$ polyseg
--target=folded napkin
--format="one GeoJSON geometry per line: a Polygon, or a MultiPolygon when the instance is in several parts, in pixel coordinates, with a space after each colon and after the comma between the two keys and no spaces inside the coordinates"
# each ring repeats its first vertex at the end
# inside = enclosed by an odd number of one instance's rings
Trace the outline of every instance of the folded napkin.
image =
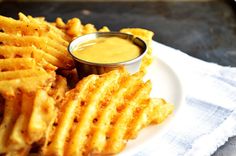
{"type": "Polygon", "coordinates": [[[153,53],[158,53],[158,56],[163,60],[182,76],[182,79],[185,89],[186,96],[185,103],[177,117],[172,124],[170,129],[161,137],[156,140],[136,154],[136,156],[158,156],[208,156],[214,153],[218,147],[222,145],[227,141],[229,137],[236,135],[236,67],[225,67],[212,63],[205,62],[190,56],[178,50],[166,46],[159,43],[153,42],[154,49],[153,53]]]}

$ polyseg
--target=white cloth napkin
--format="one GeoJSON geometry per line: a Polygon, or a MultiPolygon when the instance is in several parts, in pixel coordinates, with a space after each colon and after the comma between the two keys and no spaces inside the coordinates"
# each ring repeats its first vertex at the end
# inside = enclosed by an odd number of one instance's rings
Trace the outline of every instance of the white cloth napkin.
{"type": "Polygon", "coordinates": [[[168,131],[163,136],[135,155],[138,156],[194,156],[209,156],[215,152],[219,146],[223,145],[227,141],[229,137],[236,135],[236,67],[225,67],[212,63],[205,62],[190,56],[178,50],[166,46],[155,42],[153,44],[155,50],[161,58],[182,76],[186,92],[186,100],[181,112],[168,131]]]}

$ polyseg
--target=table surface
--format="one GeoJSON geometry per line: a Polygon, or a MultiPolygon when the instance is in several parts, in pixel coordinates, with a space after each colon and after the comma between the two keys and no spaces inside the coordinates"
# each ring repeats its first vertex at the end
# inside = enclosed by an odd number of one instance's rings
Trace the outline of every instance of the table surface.
{"type": "MultiPolygon", "coordinates": [[[[84,24],[89,23],[93,23],[98,28],[103,26],[107,26],[112,30],[118,30],[125,27],[140,27],[149,29],[155,32],[154,40],[169,46],[180,50],[190,55],[209,62],[213,62],[227,66],[236,66],[236,3],[229,1],[190,2],[42,2],[23,3],[11,2],[0,2],[0,15],[4,15],[16,18],[19,11],[33,16],[45,16],[48,21],[53,21],[59,16],[66,20],[73,17],[79,17],[84,24]]],[[[236,156],[236,137],[231,137],[228,142],[217,150],[212,156],[236,156]]]]}

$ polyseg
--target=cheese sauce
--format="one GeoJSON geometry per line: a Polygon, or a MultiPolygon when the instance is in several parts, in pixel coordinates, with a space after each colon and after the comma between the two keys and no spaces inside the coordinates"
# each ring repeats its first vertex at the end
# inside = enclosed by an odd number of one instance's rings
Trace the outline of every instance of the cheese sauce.
{"type": "Polygon", "coordinates": [[[82,43],[78,45],[72,53],[78,58],[89,62],[100,63],[116,63],[131,60],[137,57],[141,54],[141,48],[136,45],[129,40],[117,37],[99,37],[99,38],[82,43]]]}

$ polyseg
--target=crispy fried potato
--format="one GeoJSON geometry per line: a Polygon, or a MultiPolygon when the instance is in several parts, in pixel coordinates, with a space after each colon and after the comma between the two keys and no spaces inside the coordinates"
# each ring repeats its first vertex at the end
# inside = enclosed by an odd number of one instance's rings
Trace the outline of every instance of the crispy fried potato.
{"type": "Polygon", "coordinates": [[[143,76],[139,74],[139,75],[130,76],[130,77],[127,75],[124,76],[121,81],[121,85],[117,91],[117,92],[114,93],[113,97],[110,102],[110,106],[109,104],[103,111],[99,112],[100,120],[98,121],[96,130],[94,133],[90,143],[97,152],[101,152],[105,146],[107,141],[106,135],[110,127],[110,123],[112,122],[113,116],[117,113],[117,109],[121,107],[124,102],[124,96],[128,94],[137,84],[141,83],[142,77],[143,76]]]}
{"type": "MultiPolygon", "coordinates": [[[[63,26],[63,27],[67,34],[71,36],[72,38],[76,38],[75,37],[91,33],[96,32],[97,32],[96,27],[95,29],[94,25],[90,24],[82,25],[82,24],[79,18],[73,18],[69,20],[68,21],[65,26],[63,26]]],[[[57,24],[59,28],[61,26],[59,25],[64,25],[60,19],[56,20],[56,22],[57,24]]]]}
{"type": "Polygon", "coordinates": [[[21,100],[20,96],[17,96],[14,98],[6,100],[5,105],[3,120],[0,126],[0,153],[4,153],[8,151],[7,150],[8,139],[11,133],[15,123],[19,115],[20,111],[20,104],[21,100]]]}
{"type": "Polygon", "coordinates": [[[25,22],[13,19],[8,17],[0,16],[0,29],[5,32],[11,34],[18,34],[20,32],[24,35],[31,35],[40,34],[48,31],[48,27],[47,26],[43,26],[36,24],[30,23],[30,20],[29,22],[25,22]]]}
{"type": "Polygon", "coordinates": [[[151,90],[151,85],[149,80],[147,83],[134,87],[134,92],[129,104],[130,105],[126,105],[120,113],[120,115],[116,118],[118,118],[112,129],[108,132],[110,135],[106,145],[106,149],[107,153],[117,153],[123,149],[126,143],[126,142],[124,139],[124,137],[126,133],[128,128],[128,124],[129,124],[132,118],[132,116],[131,115],[140,104],[143,100],[147,99],[151,90]]]}
{"type": "Polygon", "coordinates": [[[136,110],[135,114],[136,118],[135,117],[129,126],[129,129],[126,134],[126,138],[133,139],[137,137],[138,133],[142,128],[147,126],[150,124],[158,124],[165,120],[173,111],[174,107],[175,106],[171,104],[162,99],[150,99],[148,100],[143,102],[143,106],[142,109],[140,109],[136,110]]]}
{"type": "Polygon", "coordinates": [[[145,40],[149,45],[152,40],[152,38],[154,34],[153,32],[146,29],[138,28],[124,28],[119,31],[121,32],[131,34],[135,36],[139,37],[144,40],[145,40]]]}
{"type": "Polygon", "coordinates": [[[44,33],[39,34],[39,36],[45,36],[52,39],[53,40],[65,46],[68,46],[68,41],[71,41],[71,38],[61,30],[56,27],[50,23],[45,21],[45,19],[43,18],[34,18],[31,16],[27,16],[27,18],[24,14],[20,13],[19,14],[19,18],[23,21],[29,22],[36,25],[40,25],[40,26],[48,28],[48,30],[43,32],[44,33]]]}
{"type": "Polygon", "coordinates": [[[56,79],[52,85],[50,91],[49,89],[48,94],[52,97],[53,97],[56,102],[56,105],[59,109],[60,107],[61,101],[62,101],[65,95],[65,94],[68,90],[67,82],[65,78],[59,75],[58,76],[57,74],[56,79]]]}
{"type": "Polygon", "coordinates": [[[30,58],[10,58],[8,59],[0,59],[0,94],[4,96],[14,96],[19,90],[27,92],[32,92],[38,89],[46,86],[51,84],[54,80],[55,72],[53,71],[47,71],[41,67],[37,65],[34,59],[30,58]]]}
{"type": "Polygon", "coordinates": [[[45,60],[49,63],[62,69],[70,69],[74,67],[73,61],[67,51],[67,47],[72,38],[70,37],[64,32],[52,24],[45,21],[44,18],[34,18],[30,16],[26,17],[23,13],[19,13],[20,20],[16,20],[11,18],[0,16],[0,30],[3,30],[0,34],[0,42],[2,45],[0,49],[0,58],[27,57],[31,57],[36,58],[36,60],[39,64],[43,58],[45,60]]]}
{"type": "Polygon", "coordinates": [[[68,43],[71,39],[66,33],[47,22],[42,18],[37,18],[27,17],[21,13],[19,15],[21,20],[15,20],[11,18],[0,16],[1,43],[0,50],[0,74],[1,116],[0,134],[1,138],[0,145],[0,153],[4,153],[7,155],[28,155],[29,152],[33,144],[45,138],[52,124],[54,123],[57,112],[56,103],[62,100],[67,88],[67,84],[65,79],[57,75],[57,79],[54,83],[56,76],[55,72],[56,67],[68,69],[68,66],[73,66],[73,62],[66,50],[68,43]]]}
{"type": "Polygon", "coordinates": [[[46,135],[53,124],[56,118],[57,112],[55,105],[56,100],[49,96],[46,90],[40,89],[33,93],[25,93],[19,94],[14,98],[9,98],[5,100],[4,119],[0,126],[0,136],[2,136],[0,143],[0,153],[6,153],[6,155],[28,155],[29,151],[33,144],[38,142],[46,137],[46,135]]]}
{"type": "Polygon", "coordinates": [[[152,62],[152,55],[151,57],[152,52],[152,48],[151,44],[152,38],[154,34],[153,32],[145,29],[139,28],[123,28],[125,29],[121,29],[120,32],[131,34],[135,36],[139,37],[144,40],[147,44],[148,48],[147,54],[143,57],[142,62],[140,67],[140,71],[145,72],[146,72],[147,68],[152,62]]]}
{"type": "MultiPolygon", "coordinates": [[[[0,153],[4,153],[7,155],[28,155],[32,143],[38,140],[30,140],[28,130],[29,119],[31,118],[31,114],[34,109],[32,109],[35,97],[35,92],[44,88],[51,85],[54,80],[55,76],[54,68],[44,62],[42,66],[37,63],[35,59],[30,57],[26,57],[27,53],[23,53],[21,57],[18,57],[22,54],[17,54],[17,49],[15,53],[7,50],[11,50],[11,47],[5,51],[3,49],[7,47],[0,46],[2,59],[0,59],[0,88],[1,102],[1,107],[5,107],[1,110],[3,115],[0,127],[0,134],[1,138],[0,145],[0,153]]],[[[40,113],[36,115],[39,117],[40,113]]],[[[40,98],[38,101],[42,100],[40,98]]]]}
{"type": "MultiPolygon", "coordinates": [[[[0,57],[3,58],[34,58],[36,61],[37,62],[41,63],[43,59],[47,62],[57,67],[61,67],[63,66],[63,62],[58,58],[54,56],[44,52],[43,50],[39,49],[34,46],[29,46],[19,47],[15,46],[3,45],[4,46],[0,46],[0,57]]],[[[57,68],[53,69],[56,70],[56,69],[57,68]]]]}
{"type": "Polygon", "coordinates": [[[0,72],[0,81],[7,80],[17,79],[22,78],[30,77],[39,76],[45,74],[45,70],[41,68],[37,68],[33,69],[22,70],[14,71],[10,71],[0,72]]]}
{"type": "Polygon", "coordinates": [[[36,67],[36,63],[34,59],[30,58],[11,58],[9,59],[0,59],[0,72],[2,72],[14,70],[27,69],[34,68],[36,67]]]}
{"type": "Polygon", "coordinates": [[[111,72],[98,80],[97,83],[98,84],[93,95],[92,93],[90,97],[88,97],[87,104],[86,102],[87,107],[85,107],[83,111],[80,115],[78,124],[75,129],[73,133],[69,142],[70,146],[68,148],[66,152],[69,155],[79,155],[85,152],[84,146],[85,146],[88,141],[89,137],[87,136],[90,132],[93,122],[97,115],[98,110],[97,108],[101,107],[101,102],[105,97],[106,99],[106,95],[113,91],[117,84],[120,74],[116,71],[113,72],[111,72]],[[82,140],[80,141],[77,140],[82,140]]]}
{"type": "Polygon", "coordinates": [[[17,119],[10,136],[9,135],[8,150],[11,151],[17,151],[22,149],[28,146],[29,141],[27,137],[27,131],[29,119],[32,111],[32,106],[33,100],[35,97],[35,95],[30,95],[26,94],[22,93],[24,94],[21,97],[21,107],[20,114],[17,119]]]}
{"type": "Polygon", "coordinates": [[[44,37],[32,36],[23,36],[19,37],[18,35],[11,35],[4,33],[0,33],[0,43],[1,41],[4,45],[17,46],[34,46],[55,57],[63,63],[64,65],[63,67],[59,66],[59,68],[63,68],[67,69],[73,67],[73,61],[71,57],[69,55],[67,51],[66,47],[63,46],[55,42],[49,38],[44,37]]]}
{"type": "Polygon", "coordinates": [[[0,92],[2,95],[14,97],[17,92],[18,91],[20,90],[24,92],[31,92],[35,91],[35,90],[45,86],[45,85],[49,85],[47,83],[51,81],[52,81],[52,79],[51,75],[42,75],[40,76],[29,77],[18,79],[8,80],[0,81],[0,92]]]}
{"type": "Polygon", "coordinates": [[[83,28],[83,24],[82,26],[80,19],[76,18],[73,18],[69,20],[68,21],[66,25],[67,33],[68,34],[72,36],[78,36],[82,35],[83,28]]]}
{"type": "Polygon", "coordinates": [[[152,99],[151,104],[152,102],[154,106],[155,104],[155,106],[152,112],[151,113],[151,123],[158,124],[164,121],[167,117],[169,115],[173,112],[174,108],[174,105],[166,102],[164,99],[152,99]]]}
{"type": "Polygon", "coordinates": [[[121,151],[125,147],[127,140],[135,138],[140,130],[159,119],[156,118],[166,118],[173,109],[169,104],[156,100],[150,99],[149,94],[151,90],[151,85],[150,80],[144,83],[142,80],[144,74],[141,72],[130,76],[125,70],[115,70],[101,76],[95,75],[90,75],[79,82],[76,87],[68,92],[63,100],[61,109],[59,109],[58,120],[52,135],[48,141],[51,144],[43,146],[43,155],[69,155],[110,154],[115,154],[121,151]],[[152,118],[154,112],[159,114],[152,118]],[[165,105],[166,105],[165,109],[158,105],[165,105]]]}
{"type": "Polygon", "coordinates": [[[44,154],[47,155],[63,155],[65,150],[64,148],[66,140],[68,136],[76,115],[80,109],[81,105],[79,104],[85,100],[86,95],[89,94],[90,89],[92,88],[95,82],[98,78],[98,76],[92,75],[80,81],[75,89],[71,90],[69,94],[67,94],[64,101],[63,102],[63,106],[61,110],[59,110],[63,113],[59,116],[58,125],[56,128],[55,132],[53,135],[50,145],[44,149],[44,154]],[[70,93],[74,93],[71,96],[70,93]]]}
{"type": "Polygon", "coordinates": [[[66,25],[63,20],[62,18],[58,17],[59,18],[56,18],[55,24],[57,25],[55,26],[61,29],[65,29],[66,25]]]}
{"type": "Polygon", "coordinates": [[[56,116],[55,102],[52,98],[48,96],[47,92],[43,90],[39,90],[36,94],[36,98],[34,100],[32,113],[29,121],[28,130],[29,139],[33,141],[37,141],[41,138],[42,138],[47,129],[49,124],[53,121],[50,120],[54,119],[55,114],[56,116]]]}

